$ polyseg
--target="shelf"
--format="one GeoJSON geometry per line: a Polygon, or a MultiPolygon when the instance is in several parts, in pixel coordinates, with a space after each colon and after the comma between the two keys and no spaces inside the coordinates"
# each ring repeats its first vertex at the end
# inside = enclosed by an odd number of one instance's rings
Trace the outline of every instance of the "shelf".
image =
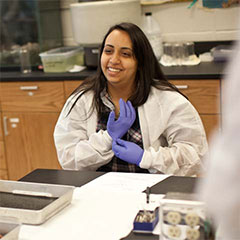
{"type": "Polygon", "coordinates": [[[167,3],[171,3],[182,2],[188,2],[192,0],[141,0],[141,4],[142,6],[155,5],[159,5],[167,3]]]}

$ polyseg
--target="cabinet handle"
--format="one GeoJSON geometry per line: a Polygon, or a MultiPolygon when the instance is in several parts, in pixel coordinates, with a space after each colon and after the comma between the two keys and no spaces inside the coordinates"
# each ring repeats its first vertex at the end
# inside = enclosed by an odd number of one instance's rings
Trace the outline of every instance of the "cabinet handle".
{"type": "Polygon", "coordinates": [[[7,127],[7,118],[5,115],[3,118],[3,124],[4,132],[5,136],[8,136],[9,134],[7,127]]]}
{"type": "Polygon", "coordinates": [[[179,89],[188,89],[188,85],[174,85],[179,89]]]}
{"type": "Polygon", "coordinates": [[[33,90],[37,90],[38,88],[38,86],[20,86],[20,90],[24,91],[33,90]]]}

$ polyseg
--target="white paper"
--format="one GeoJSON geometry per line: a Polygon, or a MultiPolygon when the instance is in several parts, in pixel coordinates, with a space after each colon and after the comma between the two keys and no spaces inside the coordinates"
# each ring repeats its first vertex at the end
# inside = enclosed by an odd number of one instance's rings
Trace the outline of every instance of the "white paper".
{"type": "Polygon", "coordinates": [[[88,188],[92,187],[97,188],[113,190],[118,191],[137,192],[139,193],[143,191],[148,187],[151,187],[157,183],[162,181],[172,175],[156,174],[147,174],[135,173],[109,172],[97,178],[82,187],[88,187],[88,188]]]}
{"type": "Polygon", "coordinates": [[[74,65],[74,67],[68,71],[71,72],[79,72],[87,68],[84,66],[74,65]]]}
{"type": "Polygon", "coordinates": [[[22,225],[19,237],[20,240],[35,240],[50,239],[67,240],[65,239],[77,240],[81,239],[88,240],[102,239],[107,240],[112,240],[119,239],[128,235],[132,231],[134,219],[137,213],[141,208],[146,198],[144,193],[121,192],[97,189],[93,191],[87,188],[75,188],[72,203],[67,207],[44,223],[40,226],[22,225]]]}
{"type": "MultiPolygon", "coordinates": [[[[73,195],[72,203],[54,216],[41,225],[38,226],[22,224],[19,236],[19,240],[40,240],[44,239],[71,240],[77,240],[81,239],[88,240],[102,239],[107,240],[114,240],[120,239],[126,236],[132,231],[134,219],[140,209],[144,209],[146,202],[146,194],[141,192],[148,187],[167,178],[170,175],[146,174],[114,173],[108,173],[99,177],[80,188],[75,188],[73,195]]],[[[150,203],[159,207],[160,200],[164,195],[150,194],[150,203]]]]}

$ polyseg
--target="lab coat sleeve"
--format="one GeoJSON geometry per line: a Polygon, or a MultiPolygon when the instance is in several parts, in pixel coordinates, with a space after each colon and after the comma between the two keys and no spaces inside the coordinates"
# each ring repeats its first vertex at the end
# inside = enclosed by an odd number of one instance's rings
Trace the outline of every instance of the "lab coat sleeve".
{"type": "Polygon", "coordinates": [[[96,127],[97,117],[95,111],[88,118],[90,111],[90,105],[92,101],[91,98],[86,97],[82,96],[77,103],[68,116],[66,116],[72,103],[75,98],[70,98],[65,105],[60,115],[54,130],[54,139],[58,157],[60,163],[63,169],[80,170],[95,170],[101,166],[106,164],[111,161],[114,154],[112,150],[112,140],[107,131],[99,130],[101,131],[96,132],[96,127]]]}
{"type": "MultiPolygon", "coordinates": [[[[208,146],[205,131],[198,113],[188,100],[179,94],[165,91],[165,95],[170,95],[171,97],[166,97],[162,99],[158,110],[159,113],[156,119],[157,122],[152,123],[155,129],[154,132],[159,135],[155,137],[157,139],[151,139],[151,143],[149,147],[145,149],[143,157],[139,167],[148,169],[152,172],[160,172],[166,174],[172,174],[182,176],[191,176],[198,175],[203,169],[202,158],[207,152],[208,146]],[[165,145],[160,143],[163,138],[167,141],[165,145]],[[157,125],[161,126],[160,128],[159,132],[157,125]]],[[[153,117],[148,121],[152,121],[153,117]]]]}
{"type": "MultiPolygon", "coordinates": [[[[234,54],[229,62],[229,64],[225,70],[225,76],[222,85],[222,96],[223,100],[222,111],[222,132],[216,132],[210,143],[210,152],[205,161],[207,165],[207,171],[206,175],[197,185],[197,193],[201,196],[203,201],[205,201],[208,208],[208,211],[214,219],[215,224],[220,227],[219,228],[216,234],[216,239],[226,240],[235,239],[240,239],[240,167],[240,110],[240,83],[239,79],[240,71],[239,67],[240,57],[240,41],[238,41],[234,49],[234,54]]],[[[237,38],[240,39],[240,33],[237,38]]],[[[240,17],[239,19],[239,27],[240,25],[240,17]]]]}

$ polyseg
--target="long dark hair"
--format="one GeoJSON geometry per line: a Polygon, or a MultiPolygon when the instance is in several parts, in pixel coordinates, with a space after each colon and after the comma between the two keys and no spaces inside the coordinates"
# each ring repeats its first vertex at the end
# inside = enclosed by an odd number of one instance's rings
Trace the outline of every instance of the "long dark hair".
{"type": "Polygon", "coordinates": [[[129,99],[134,107],[137,107],[145,103],[147,100],[150,92],[151,86],[153,86],[159,89],[164,90],[176,91],[180,93],[178,89],[167,80],[161,70],[160,65],[147,38],[141,29],[136,25],[132,23],[122,22],[124,23],[117,24],[111,27],[106,34],[100,47],[98,64],[97,73],[93,76],[86,79],[83,82],[72,94],[76,94],[77,96],[68,113],[69,114],[73,108],[80,97],[85,93],[89,91],[94,91],[94,96],[92,104],[92,111],[95,107],[99,116],[102,114],[103,104],[101,100],[100,94],[107,86],[107,80],[105,77],[101,68],[101,58],[105,44],[106,39],[111,32],[115,30],[121,30],[127,32],[132,42],[133,50],[134,55],[137,60],[138,66],[136,75],[135,79],[136,83],[135,84],[136,88],[132,95],[129,99]]]}

